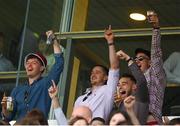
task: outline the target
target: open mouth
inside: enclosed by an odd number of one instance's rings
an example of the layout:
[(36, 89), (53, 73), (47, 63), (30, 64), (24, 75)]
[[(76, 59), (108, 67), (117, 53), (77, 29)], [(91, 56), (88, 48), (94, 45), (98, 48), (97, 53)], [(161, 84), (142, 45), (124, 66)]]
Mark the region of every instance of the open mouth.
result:
[(120, 91), (120, 92), (122, 95), (127, 93), (125, 92), (127, 91)]

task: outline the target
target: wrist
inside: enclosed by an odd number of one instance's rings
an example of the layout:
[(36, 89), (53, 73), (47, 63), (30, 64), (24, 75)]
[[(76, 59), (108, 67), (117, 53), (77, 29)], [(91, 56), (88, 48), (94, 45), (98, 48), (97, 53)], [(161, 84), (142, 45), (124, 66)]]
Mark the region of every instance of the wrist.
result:
[(128, 57), (126, 60), (126, 62), (130, 62), (128, 61), (133, 60), (133, 58), (132, 57)]
[(159, 29), (160, 27), (158, 23), (153, 25), (153, 29)]
[(52, 40), (53, 42), (56, 41), (57, 41), (57, 37), (55, 35)]
[(59, 99), (57, 98), (59, 97), (55, 96), (53, 98), (52, 96), (52, 101), (55, 100)]
[(108, 46), (110, 46), (114, 45), (114, 42), (110, 42), (109, 41)]

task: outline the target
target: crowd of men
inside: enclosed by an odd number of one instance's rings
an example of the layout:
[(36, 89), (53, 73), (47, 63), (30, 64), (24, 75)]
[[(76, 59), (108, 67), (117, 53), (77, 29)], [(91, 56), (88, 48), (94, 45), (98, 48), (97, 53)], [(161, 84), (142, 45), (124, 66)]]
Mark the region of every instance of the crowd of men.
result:
[[(28, 80), (24, 85), (16, 87), (11, 94), (12, 100), (14, 106), (12, 111), (8, 111), (7, 104), (8, 100), (6, 96), (4, 96), (1, 103), (2, 105), (2, 115), (4, 123), (15, 119), (17, 120), (16, 124), (37, 125), (46, 125), (51, 103), (54, 109), (55, 117), (59, 125), (90, 125), (88, 124), (97, 125), (102, 125), (106, 124), (113, 125), (146, 125), (144, 124), (152, 125), (163, 124), (162, 117), (162, 107), (165, 87), (166, 85), (166, 75), (163, 66), (159, 20), (157, 14), (155, 13), (149, 17), (153, 28), (152, 33), (151, 51), (140, 48), (136, 49), (135, 52), (136, 57), (134, 59), (122, 50), (116, 51), (115, 48), (114, 35), (110, 26), (105, 31), (104, 36), (107, 42), (109, 53), (109, 69), (101, 65), (96, 65), (92, 68), (90, 78), (91, 87), (87, 89), (85, 93), (77, 98), (74, 104), (74, 108), (70, 119), (67, 119), (61, 108), (58, 97), (57, 98), (58, 90), (57, 86), (63, 67), (64, 61), (59, 43), (51, 30), (46, 33), (47, 37), (51, 37), (53, 44), (55, 62), (51, 69), (46, 77), (41, 77), (47, 65), (47, 60), (41, 53), (30, 53), (25, 57), (24, 64), (28, 78)], [(127, 66), (131, 72), (131, 74), (125, 73), (120, 76), (121, 68), (119, 68), (119, 63), (124, 60), (127, 62)], [(177, 118), (174, 122), (180, 123)]]

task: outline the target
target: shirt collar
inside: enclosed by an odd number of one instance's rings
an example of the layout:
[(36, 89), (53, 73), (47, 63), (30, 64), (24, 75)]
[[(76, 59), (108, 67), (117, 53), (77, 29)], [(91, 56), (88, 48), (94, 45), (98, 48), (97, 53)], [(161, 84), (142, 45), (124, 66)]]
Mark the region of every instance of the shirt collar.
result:
[[(35, 84), (33, 83), (35, 83), (43, 78), (41, 77), (37, 78), (39, 79), (34, 80), (32, 84), (30, 86)], [(27, 81), (28, 86), (29, 85), (29, 81)]]
[(149, 73), (150, 69), (151, 68), (147, 69), (144, 73), (145, 75)]
[(86, 94), (91, 91), (92, 91), (92, 88), (87, 88), (85, 92), (83, 93)]

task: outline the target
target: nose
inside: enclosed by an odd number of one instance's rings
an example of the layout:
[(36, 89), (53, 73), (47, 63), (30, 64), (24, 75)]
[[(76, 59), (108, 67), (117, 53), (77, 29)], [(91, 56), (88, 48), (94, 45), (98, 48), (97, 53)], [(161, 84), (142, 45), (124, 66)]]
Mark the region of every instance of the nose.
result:
[(31, 67), (32, 65), (32, 63), (28, 63), (27, 62), (26, 67)]
[(139, 63), (139, 60), (135, 60), (136, 63)]
[(122, 86), (119, 82), (117, 86), (120, 88), (118, 89), (122, 89)]

